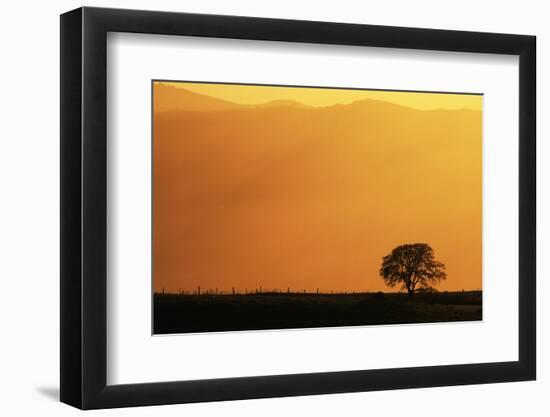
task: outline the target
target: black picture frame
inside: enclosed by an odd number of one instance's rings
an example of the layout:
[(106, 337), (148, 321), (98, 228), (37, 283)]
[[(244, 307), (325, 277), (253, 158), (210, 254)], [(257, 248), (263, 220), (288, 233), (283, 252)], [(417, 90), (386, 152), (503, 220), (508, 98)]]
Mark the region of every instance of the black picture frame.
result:
[[(535, 138), (536, 74), (536, 38), (532, 36), (334, 23), (178, 13), (94, 8), (84, 7), (61, 15), (61, 306), (60, 310), (61, 328), (61, 401), (82, 409), (89, 409), (337, 393), (534, 380), (536, 376), (536, 146)], [(118, 385), (107, 385), (107, 268), (107, 181), (106, 40), (108, 32), (121, 32), (327, 44), (518, 55), (519, 61), (519, 355), (519, 361), (505, 362), (265, 376)]]

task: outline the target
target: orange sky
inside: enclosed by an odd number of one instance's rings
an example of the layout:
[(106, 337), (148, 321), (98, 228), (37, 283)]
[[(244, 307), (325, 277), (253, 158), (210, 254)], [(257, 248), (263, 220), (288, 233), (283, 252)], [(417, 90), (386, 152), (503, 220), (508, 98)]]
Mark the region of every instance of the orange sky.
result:
[(378, 274), (381, 258), (401, 243), (427, 242), (433, 247), (437, 259), (446, 263), (448, 278), (438, 289), (481, 289), (481, 175), (482, 95), (439, 94), (185, 83), (154, 83), (153, 90), (154, 115), (153, 138), (153, 281), (155, 291), (194, 291), (197, 287), (222, 290), (269, 289), (320, 291), (388, 291)]

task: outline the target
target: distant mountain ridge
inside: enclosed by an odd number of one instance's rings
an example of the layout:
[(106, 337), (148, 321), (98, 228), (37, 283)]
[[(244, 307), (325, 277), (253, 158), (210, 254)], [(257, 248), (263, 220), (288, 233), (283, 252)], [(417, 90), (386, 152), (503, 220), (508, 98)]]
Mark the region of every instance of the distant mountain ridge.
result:
[(192, 92), (184, 88), (174, 87), (160, 83), (155, 86), (154, 105), (155, 112), (179, 111), (197, 111), (204, 112), (236, 110), (237, 109), (260, 108), (286, 107), (303, 108), (315, 108), (293, 100), (274, 100), (263, 103), (246, 105), (232, 102), (202, 94)]
[(251, 109), (287, 108), (302, 109), (313, 109), (346, 108), (352, 106), (356, 108), (377, 107), (379, 111), (381, 107), (411, 109), (419, 111), (476, 111), (468, 109), (439, 109), (421, 110), (388, 101), (368, 98), (347, 103), (341, 103), (325, 106), (311, 106), (292, 99), (279, 99), (257, 104), (240, 104), (203, 94), (193, 92), (183, 88), (170, 86), (162, 83), (155, 84), (155, 90), (153, 103), (155, 112), (168, 112), (181, 111), (204, 112), (212, 112)]
[(305, 108), (314, 108), (313, 106), (309, 106), (294, 100), (287, 100), (281, 99), (279, 100), (275, 100), (255, 105), (252, 107), (261, 108), (286, 107)]
[(220, 99), (192, 92), (183, 88), (173, 87), (160, 83), (155, 86), (153, 103), (155, 112), (178, 111), (221, 111), (241, 108), (241, 105)]

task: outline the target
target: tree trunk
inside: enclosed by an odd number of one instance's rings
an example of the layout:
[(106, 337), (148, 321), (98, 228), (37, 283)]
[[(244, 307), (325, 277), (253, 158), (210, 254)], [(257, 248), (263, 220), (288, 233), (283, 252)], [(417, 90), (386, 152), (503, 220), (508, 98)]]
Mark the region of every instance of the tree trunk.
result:
[(408, 289), (408, 294), (409, 298), (414, 298), (414, 289), (409, 289), (408, 287), (407, 291)]

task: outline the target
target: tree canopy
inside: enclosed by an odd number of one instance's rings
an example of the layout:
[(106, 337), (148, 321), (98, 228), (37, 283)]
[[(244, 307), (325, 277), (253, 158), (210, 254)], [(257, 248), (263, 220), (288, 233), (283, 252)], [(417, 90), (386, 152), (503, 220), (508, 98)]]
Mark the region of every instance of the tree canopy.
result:
[(410, 297), (413, 297), (416, 290), (420, 288), (429, 288), (436, 284), (440, 281), (446, 279), (445, 265), (434, 258), (434, 251), (427, 243), (415, 243), (401, 245), (393, 249), (391, 253), (383, 257), (382, 265), (379, 272), (388, 287), (394, 287), (398, 285), (407, 290)]

